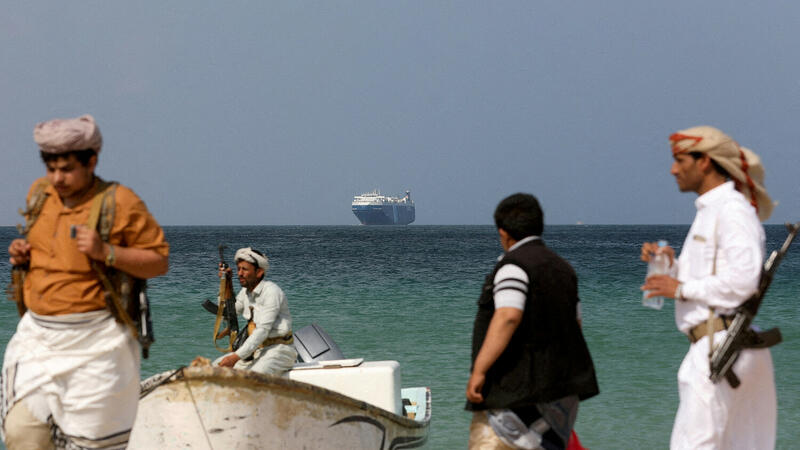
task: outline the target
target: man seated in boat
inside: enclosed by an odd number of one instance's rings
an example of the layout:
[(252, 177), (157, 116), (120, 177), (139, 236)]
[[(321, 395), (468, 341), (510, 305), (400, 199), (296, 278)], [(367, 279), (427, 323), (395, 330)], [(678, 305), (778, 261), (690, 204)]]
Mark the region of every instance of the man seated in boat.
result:
[[(238, 349), (214, 361), (214, 365), (254, 371), (267, 374), (279, 375), (290, 369), (297, 359), (297, 353), (293, 345), (292, 321), (286, 296), (278, 285), (264, 278), (269, 266), (268, 257), (257, 250), (247, 247), (237, 250), (235, 257), (238, 279), (242, 288), (236, 297), (235, 306), (237, 314), (241, 314), (247, 320), (247, 327), (241, 331), (249, 336)], [(220, 270), (230, 271), (231, 267), (224, 269), (220, 266)]]

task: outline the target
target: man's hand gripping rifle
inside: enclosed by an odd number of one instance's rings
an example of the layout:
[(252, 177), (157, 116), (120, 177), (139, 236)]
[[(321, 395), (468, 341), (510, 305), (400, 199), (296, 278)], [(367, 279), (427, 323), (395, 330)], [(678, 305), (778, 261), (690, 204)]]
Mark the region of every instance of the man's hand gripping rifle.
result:
[(731, 369), (743, 348), (766, 348), (781, 342), (782, 338), (779, 328), (775, 328), (759, 333), (749, 328), (758, 310), (777, 268), (798, 232), (800, 228), (800, 222), (793, 224), (787, 223), (788, 236), (779, 250), (773, 251), (763, 267), (758, 289), (747, 301), (737, 308), (735, 316), (728, 330), (727, 336), (713, 351), (710, 358), (710, 379), (715, 383), (719, 383), (725, 377), (734, 389), (739, 386), (740, 381)]
[[(216, 315), (214, 330), (214, 344), (217, 349), (225, 353), (235, 351), (238, 347), (237, 339), (239, 332), (238, 323), (232, 284), (232, 274), (230, 269), (224, 258), (224, 252), (225, 246), (219, 244), (220, 265), (219, 306), (208, 300), (203, 303), (203, 307), (210, 312)], [(229, 338), (227, 346), (219, 346), (218, 341), (226, 336)], [(220, 329), (224, 321), (226, 326), (221, 330)]]

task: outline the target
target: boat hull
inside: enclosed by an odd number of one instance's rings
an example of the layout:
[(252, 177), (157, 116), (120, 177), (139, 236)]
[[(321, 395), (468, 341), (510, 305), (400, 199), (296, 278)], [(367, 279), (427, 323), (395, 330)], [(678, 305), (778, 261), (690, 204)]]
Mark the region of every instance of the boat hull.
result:
[(388, 205), (353, 205), (352, 210), (354, 214), (363, 225), (407, 225), (415, 221), (415, 210), (414, 206), (399, 204), (390, 204)]
[(224, 448), (228, 449), (251, 448), (305, 448), (394, 449), (423, 447), (427, 441), (430, 418), (430, 392), (426, 394), (425, 416), (414, 420), (317, 386), (284, 378), (218, 367), (194, 367), (183, 369), (142, 397), (129, 444), (130, 449)]

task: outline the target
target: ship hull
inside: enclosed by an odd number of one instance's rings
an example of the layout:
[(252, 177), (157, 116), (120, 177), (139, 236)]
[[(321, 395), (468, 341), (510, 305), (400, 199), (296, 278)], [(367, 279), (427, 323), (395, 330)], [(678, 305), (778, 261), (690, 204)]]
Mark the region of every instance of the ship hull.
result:
[(351, 209), (362, 225), (407, 225), (415, 221), (415, 208), (412, 206), (396, 205), (353, 205)]

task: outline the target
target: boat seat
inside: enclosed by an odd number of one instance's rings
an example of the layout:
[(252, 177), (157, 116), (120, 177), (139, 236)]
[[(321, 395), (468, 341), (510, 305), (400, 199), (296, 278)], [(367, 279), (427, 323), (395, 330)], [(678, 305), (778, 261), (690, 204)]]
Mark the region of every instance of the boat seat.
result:
[(337, 360), (346, 359), (338, 346), (333, 340), (321, 327), (313, 323), (293, 332), (294, 338), (294, 345), (298, 355), (298, 361), (303, 362)]

